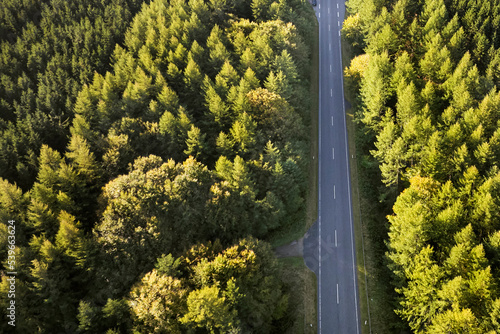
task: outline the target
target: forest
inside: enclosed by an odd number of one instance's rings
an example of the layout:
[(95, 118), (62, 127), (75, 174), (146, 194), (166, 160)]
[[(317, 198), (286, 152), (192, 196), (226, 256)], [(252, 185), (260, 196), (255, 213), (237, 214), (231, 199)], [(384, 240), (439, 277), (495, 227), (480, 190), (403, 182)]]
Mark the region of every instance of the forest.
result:
[(378, 175), (384, 186), (378, 190), (379, 200), (388, 207), (385, 262), (391, 271), (391, 284), (396, 293), (393, 309), (405, 325), (398, 327), (417, 333), (500, 333), (500, 54), (500, 0), (348, 0), (347, 7), (350, 15), (344, 23), (343, 34), (356, 54), (345, 72), (346, 82), (355, 93), (356, 120), (363, 133), (363, 148), (372, 155), (365, 163), (375, 163), (379, 169)]
[[(42, 0), (4, 0), (0, 5), (0, 130), (0, 306), (2, 310), (1, 332), (12, 332), (7, 316), (9, 284), (7, 272), (15, 271), (16, 332), (33, 333), (284, 333), (294, 320), (290, 318), (289, 288), (279, 277), (279, 265), (268, 241), (303, 218), (308, 168), (310, 113), (309, 82), (314, 21), (310, 5), (305, 0), (151, 0), (82, 1)], [(11, 254), (9, 244), (10, 226), (15, 226), (15, 251)]]

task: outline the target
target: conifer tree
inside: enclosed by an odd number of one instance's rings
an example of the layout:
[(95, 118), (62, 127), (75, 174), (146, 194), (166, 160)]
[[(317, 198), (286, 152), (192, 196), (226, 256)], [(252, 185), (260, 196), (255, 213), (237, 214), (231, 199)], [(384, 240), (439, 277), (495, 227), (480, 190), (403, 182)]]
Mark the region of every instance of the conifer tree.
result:
[(382, 53), (384, 54), (374, 56), (370, 61), (367, 69), (365, 70), (362, 83), (362, 87), (360, 93), (365, 102), (366, 110), (363, 115), (363, 122), (370, 128), (374, 130), (380, 129), (380, 118), (384, 115), (386, 110), (384, 105), (390, 97), (392, 93), (390, 89), (390, 82), (393, 70), (387, 53)]
[(192, 125), (191, 129), (187, 132), (187, 139), (186, 141), (187, 149), (183, 151), (186, 155), (191, 156), (199, 160), (199, 159), (204, 157), (204, 152), (206, 149), (205, 134), (201, 133), (200, 129)]

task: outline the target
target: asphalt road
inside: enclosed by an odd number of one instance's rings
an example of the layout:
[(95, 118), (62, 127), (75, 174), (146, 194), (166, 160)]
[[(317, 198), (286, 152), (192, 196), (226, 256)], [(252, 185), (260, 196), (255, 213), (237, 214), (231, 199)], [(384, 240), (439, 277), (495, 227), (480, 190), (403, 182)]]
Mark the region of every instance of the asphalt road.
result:
[(316, 272), (318, 279), (318, 333), (331, 334), (355, 334), (360, 333), (359, 301), (357, 284), (351, 197), (349, 173), (349, 162), (351, 158), (348, 149), (343, 86), (340, 33), (345, 11), (344, 2), (339, 0), (319, 0), (315, 9), (319, 24), (319, 100), (319, 201), (318, 220), (304, 240), (304, 257), (308, 266)]

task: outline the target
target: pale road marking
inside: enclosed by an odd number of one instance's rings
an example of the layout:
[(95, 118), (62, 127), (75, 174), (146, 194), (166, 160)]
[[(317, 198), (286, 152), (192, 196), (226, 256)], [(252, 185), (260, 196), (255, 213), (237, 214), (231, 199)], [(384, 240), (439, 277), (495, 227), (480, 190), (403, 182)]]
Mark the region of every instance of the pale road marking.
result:
[(331, 51), (331, 42), (329, 45), (329, 51)]
[(339, 12), (337, 12), (337, 17), (339, 17)]
[(336, 199), (336, 191), (335, 184), (333, 189), (334, 191), (334, 199)]
[[(348, 180), (348, 197), (350, 222), (351, 236), (351, 249), (353, 269), (354, 298), (356, 315), (356, 333), (359, 333), (359, 328), (358, 305), (357, 295), (356, 280), (355, 260), (354, 241), (354, 237), (352, 217), (351, 189), (351, 186), (349, 180), (350, 175), (349, 174), (348, 146), (347, 131), (344, 132), (345, 138), (346, 160), (347, 167), (346, 172)], [(344, 128), (347, 129), (346, 124), (345, 102), (344, 98), (342, 98), (342, 103), (344, 119)], [(341, 83), (341, 89), (342, 97), (344, 97), (343, 79), (343, 75), (340, 75)], [(342, 59), (341, 45), (339, 43), (339, 51), (340, 59)]]
[[(318, 6), (318, 9), (322, 8), (321, 7), (320, 3)], [(337, 8), (338, 8), (338, 7), (337, 6)]]
[(333, 96), (333, 90), (331, 88), (331, 96)]
[(337, 4), (337, 10), (339, 8), (339, 4)]
[(339, 30), (338, 34), (340, 38), (340, 36), (341, 34)]
[(332, 155), (333, 161), (335, 159), (334, 148), (332, 148)]
[(335, 230), (335, 247), (337, 247), (337, 230)]
[(320, 13), (318, 13), (318, 17), (320, 18)]
[(331, 26), (329, 24), (328, 28), (330, 32), (331, 30)]
[(328, 8), (328, 14), (330, 14), (330, 8)]
[(330, 63), (330, 72), (332, 72), (332, 67)]
[(331, 116), (331, 121), (333, 127), (333, 116)]
[[(322, 257), (321, 248), (322, 245), (321, 240), (321, 226), (322, 224), (320, 207), (321, 209), (321, 173), (322, 169), (320, 157), (320, 154), (322, 146), (322, 141), (321, 110), (321, 103), (319, 103), (319, 108), (318, 112), (320, 116), (318, 117), (319, 121), (318, 128), (319, 126), (319, 146), (318, 150), (319, 154), (318, 159), (318, 170), (318, 209), (318, 230), (319, 228), (318, 235), (318, 288), (319, 286), (318, 295), (318, 299), (319, 303), (318, 310), (318, 320), (319, 334), (323, 333), (322, 332), (322, 297), (321, 290), (322, 282), (322, 278), (321, 255)], [(321, 68), (322, 60), (321, 53), (320, 51), (319, 58), (319, 68)], [(319, 40), (321, 40), (321, 29), (319, 29), (318, 36)], [(319, 90), (319, 94), (318, 98), (321, 102), (321, 90)]]
[(319, 312), (319, 333), (321, 334), (322, 325), (321, 314), (322, 307), (321, 282), (321, 274), (322, 270), (321, 263), (322, 256), (321, 251), (321, 216), (319, 216), (319, 247), (318, 245), (319, 251), (319, 256), (318, 260), (319, 266)]
[(339, 304), (339, 290), (338, 283), (336, 287), (337, 289), (337, 304)]
[(338, 25), (340, 28), (340, 21), (338, 21)]

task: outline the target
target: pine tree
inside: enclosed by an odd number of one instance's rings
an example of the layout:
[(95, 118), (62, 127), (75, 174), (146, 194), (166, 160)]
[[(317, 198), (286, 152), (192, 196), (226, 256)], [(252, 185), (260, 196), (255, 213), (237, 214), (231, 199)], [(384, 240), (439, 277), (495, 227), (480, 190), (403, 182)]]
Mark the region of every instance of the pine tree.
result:
[(219, 95), (211, 84), (210, 84), (205, 92), (205, 98), (206, 104), (213, 120), (218, 126), (222, 129), (226, 127), (230, 121), (230, 112), (228, 107)]
[(447, 80), (451, 76), (452, 68), (451, 56), (447, 47), (442, 45), (442, 39), (440, 35), (435, 35), (430, 42), (428, 42), (426, 49), (427, 49), (423, 57), (420, 61), (420, 68), (422, 73), (428, 81), (440, 84)]
[(393, 263), (390, 267), (397, 279), (396, 285), (400, 286), (405, 279), (404, 269), (412, 263), (412, 259), (428, 244), (430, 237), (429, 233), (431, 229), (431, 212), (429, 210), (429, 203), (423, 200), (438, 186), (437, 182), (429, 178), (413, 177), (410, 181), (410, 187), (403, 191), (394, 204), (394, 214), (387, 217), (390, 223), (389, 238), (389, 252), (388, 256)]
[(447, 13), (446, 6), (443, 0), (429, 0), (424, 3), (422, 15), (422, 20), (425, 24), (423, 28), (424, 37), (429, 42), (433, 37), (441, 32), (445, 26), (447, 19)]
[(177, 91), (180, 89), (182, 81), (182, 72), (174, 63), (170, 62), (168, 63), (167, 74), (167, 78), (170, 85)]
[(230, 131), (231, 136), (236, 145), (238, 154), (244, 154), (248, 153), (252, 151), (256, 142), (256, 129), (257, 125), (255, 121), (253, 121), (252, 117), (246, 113), (243, 113), (233, 124)]
[(248, 47), (247, 47), (241, 55), (240, 59), (240, 63), (241, 69), (247, 70), (245, 69), (250, 68), (256, 71), (257, 69), (258, 64), (257, 62), (257, 58), (254, 52)]
[(405, 164), (406, 149), (404, 141), (399, 135), (399, 130), (394, 122), (390, 119), (390, 115), (386, 115), (387, 120), (383, 129), (377, 137), (377, 141), (375, 143), (377, 150), (371, 151), (372, 155), (382, 163), (380, 167), (382, 173), (383, 181), (387, 186), (394, 186), (397, 188), (401, 173)]
[(164, 86), (163, 86), (160, 93), (158, 94), (157, 99), (161, 106), (161, 110), (166, 111), (173, 112), (177, 110), (179, 106), (179, 99), (175, 91), (168, 86), (166, 85)]
[(269, 74), (264, 85), (266, 89), (281, 96), (287, 100), (289, 100), (291, 96), (292, 92), (292, 87), (290, 82), (284, 73), (280, 70), (276, 75), (272, 70)]
[(202, 68), (206, 65), (204, 57), (205, 57), (205, 51), (203, 47), (196, 41), (198, 40), (194, 40), (191, 46), (191, 48), (187, 55), (188, 59), (192, 58), (195, 62), (199, 64)]
[(230, 53), (225, 46), (221, 41), (218, 41), (214, 46), (209, 48), (210, 61), (209, 64), (210, 68), (216, 73), (221, 69), (223, 64), (228, 61), (230, 60)]
[[(3, 226), (7, 226), (4, 223), (10, 220), (13, 220), (22, 224), (26, 224), (26, 211), (28, 203), (28, 198), (23, 193), (21, 189), (15, 185), (8, 182), (7, 180), (0, 178), (0, 220)], [(22, 238), (21, 234), (19, 234), (18, 238)], [(3, 239), (6, 243), (7, 238)]]
[(413, 117), (419, 115), (422, 108), (422, 104), (420, 98), (419, 93), (414, 83), (410, 82), (408, 85), (401, 83), (398, 87), (397, 91), (397, 95), (398, 101), (396, 105), (397, 112), (396, 117), (398, 121), (398, 125), (403, 128), (405, 128)]
[(456, 309), (449, 310), (444, 313), (437, 315), (435, 319), (433, 319), (433, 323), (428, 329), (428, 333), (432, 333), (434, 334), (446, 332), (457, 333), (468, 333), (475, 334), (484, 333), (480, 327), (478, 319), (473, 314), (470, 309), (462, 309), (458, 308)]
[(192, 125), (191, 129), (188, 131), (187, 136), (188, 136), (186, 141), (187, 149), (183, 151), (187, 156), (192, 156), (197, 159), (201, 159), (205, 156), (204, 152), (206, 149), (205, 134), (201, 133), (200, 129)]
[(233, 148), (234, 144), (232, 140), (228, 135), (223, 132), (220, 132), (216, 140), (217, 152), (222, 156), (229, 156), (234, 152)]
[(184, 82), (185, 84), (184, 97), (189, 103), (187, 104), (194, 108), (197, 106), (201, 105), (201, 96), (200, 92), (203, 79), (203, 76), (199, 67), (194, 61), (193, 59), (190, 59), (184, 71)]
[(85, 139), (77, 135), (73, 135), (68, 146), (68, 151), (65, 156), (71, 161), (73, 165), (76, 169), (78, 174), (85, 178), (85, 182), (91, 184), (95, 182), (99, 177), (99, 169), (95, 158), (93, 152), (90, 151), (90, 148)]
[(392, 24), (386, 23), (375, 35), (371, 43), (367, 46), (368, 53), (373, 54), (382, 54), (386, 52), (391, 55), (396, 53), (398, 46), (398, 38), (397, 34), (393, 31)]
[(400, 292), (405, 296), (401, 302), (402, 310), (397, 311), (409, 324), (412, 330), (416, 332), (424, 332), (428, 324), (435, 316), (438, 311), (437, 292), (439, 290), (443, 276), (443, 270), (432, 260), (433, 252), (431, 247), (427, 246), (420, 251), (412, 260), (405, 271), (408, 281), (408, 286), (401, 289)]
[(380, 54), (371, 58), (367, 69), (365, 70), (362, 82), (362, 87), (360, 93), (363, 98), (366, 109), (363, 114), (363, 122), (370, 128), (374, 130), (380, 130), (380, 120), (386, 111), (385, 104), (392, 94), (390, 87), (390, 82), (393, 70), (387, 53)]
[(185, 21), (184, 28), (189, 37), (189, 41), (192, 41), (193, 46), (195, 42), (199, 47), (198, 41), (202, 41), (206, 39), (206, 35), (207, 27), (203, 23), (197, 13), (193, 11), (190, 16), (189, 21)]
[(283, 50), (281, 54), (276, 56), (273, 66), (276, 72), (282, 71), (284, 75), (289, 81), (292, 85), (297, 83), (298, 75), (297, 67), (294, 62), (292, 57), (287, 50)]
[(222, 68), (215, 78), (215, 89), (220, 96), (226, 96), (228, 92), (230, 87), (237, 85), (240, 80), (240, 77), (237, 72), (230, 63), (231, 62), (227, 61), (223, 64)]

